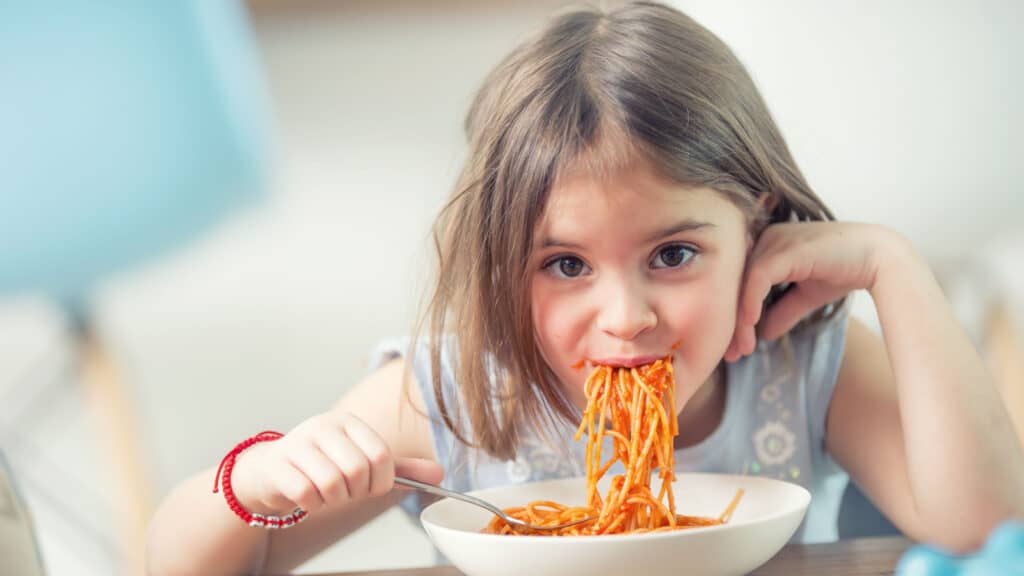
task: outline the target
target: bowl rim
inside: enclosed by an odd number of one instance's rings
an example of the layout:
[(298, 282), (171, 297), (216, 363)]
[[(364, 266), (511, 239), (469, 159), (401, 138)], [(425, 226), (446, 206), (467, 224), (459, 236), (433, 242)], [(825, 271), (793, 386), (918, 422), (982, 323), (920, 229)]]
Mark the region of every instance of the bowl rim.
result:
[[(787, 485), (788, 489), (795, 489), (800, 502), (795, 506), (734, 524), (730, 523), (710, 526), (700, 526), (683, 530), (656, 532), (613, 534), (596, 536), (590, 535), (577, 535), (556, 537), (535, 535), (522, 535), (510, 540), (521, 542), (539, 541), (600, 542), (608, 539), (623, 540), (674, 538), (695, 533), (706, 534), (749, 526), (755, 526), (776, 521), (785, 516), (798, 512), (803, 520), (811, 500), (811, 494), (804, 486), (786, 480), (762, 476), (697, 472), (690, 473), (678, 472), (676, 481), (689, 477), (701, 477), (725, 481), (730, 479), (768, 483), (779, 483)], [(509, 539), (507, 535), (486, 533), (449, 527), (430, 521), (427, 516), (430, 509), (452, 499), (444, 498), (425, 507), (419, 515), (421, 524), (428, 530), (435, 529), (442, 531), (459, 533), (463, 537), (486, 540), (497, 538)], [(511, 484), (472, 491), (468, 494), (477, 495), (508, 488), (525, 487), (534, 484), (552, 483), (561, 481), (586, 480), (583, 476), (556, 478), (520, 484)]]

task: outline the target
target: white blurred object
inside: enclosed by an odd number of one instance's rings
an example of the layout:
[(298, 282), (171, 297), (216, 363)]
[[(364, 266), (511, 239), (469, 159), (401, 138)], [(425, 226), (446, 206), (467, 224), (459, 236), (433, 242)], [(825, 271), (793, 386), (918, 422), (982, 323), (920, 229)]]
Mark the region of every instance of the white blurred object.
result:
[(946, 294), (956, 314), (981, 352), (1001, 391), (1020, 438), (1024, 441), (1024, 234), (1016, 234), (1001, 239), (979, 250), (976, 257), (961, 267), (946, 270)]
[(982, 344), (992, 311), (1000, 307), (1014, 326), (1024, 326), (1024, 235), (999, 239), (977, 251), (977, 255), (966, 263), (953, 269), (947, 267), (944, 274), (946, 293), (955, 313), (976, 343)]
[(13, 473), (0, 452), (0, 555), (4, 560), (0, 566), (4, 571), (11, 570), (11, 573), (27, 576), (43, 575), (42, 561), (35, 542), (31, 518), (25, 509), (24, 504), (14, 483)]

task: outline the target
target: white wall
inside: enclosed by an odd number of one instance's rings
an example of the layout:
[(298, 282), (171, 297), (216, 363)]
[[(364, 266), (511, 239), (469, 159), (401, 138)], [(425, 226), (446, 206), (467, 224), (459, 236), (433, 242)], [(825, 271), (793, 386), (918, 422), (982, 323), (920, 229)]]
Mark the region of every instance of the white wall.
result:
[(711, 0), (681, 0), (678, 4), (730, 44), (755, 77), (807, 178), (840, 218), (885, 223), (905, 233), (935, 262), (971, 257), (982, 244), (1019, 228), (1024, 212), (1024, 196), (1017, 172), (1024, 148), (1020, 142), (1024, 116), (1020, 103), (1024, 100), (1024, 42), (1018, 24), (1024, 17), (1024, 4), (1013, 0), (930, 2), (925, 0), (881, 1), (834, 1), (798, 0), (755, 2)]
[[(255, 22), (275, 106), (279, 158), (271, 200), (162, 262), (122, 276), (105, 287), (96, 306), (99, 320), (138, 395), (151, 474), (160, 496), (185, 476), (214, 463), (239, 439), (264, 428), (284, 429), (325, 408), (364, 373), (366, 352), (378, 338), (405, 333), (423, 277), (429, 223), (454, 179), (463, 151), (459, 126), (470, 96), (490, 66), (557, 3), (533, 2), (517, 7), (504, 3), (300, 3), (297, 8), (266, 1)], [(936, 262), (956, 261), (1016, 225), (1024, 210), (1016, 178), (1024, 96), (1020, 59), (1024, 47), (1010, 24), (1024, 20), (1022, 5), (1012, 0), (929, 2), (840, 1), (747, 2), (696, 0), (679, 3), (730, 43), (752, 70), (811, 183), (842, 218), (882, 222), (905, 232)], [(429, 546), (396, 512), (306, 567), (335, 570), (430, 563)]]

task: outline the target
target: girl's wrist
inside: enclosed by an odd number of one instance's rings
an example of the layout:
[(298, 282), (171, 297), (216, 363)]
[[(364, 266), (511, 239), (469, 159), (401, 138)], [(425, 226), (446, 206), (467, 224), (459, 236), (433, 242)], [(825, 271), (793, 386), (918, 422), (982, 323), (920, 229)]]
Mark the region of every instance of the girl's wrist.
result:
[(911, 274), (916, 274), (919, 269), (928, 270), (927, 265), (908, 239), (900, 233), (886, 227), (876, 226), (874, 236), (872, 255), (874, 278), (867, 290), (876, 301), (879, 293), (884, 291), (886, 284), (908, 278)]
[[(214, 479), (213, 493), (221, 491), (228, 507), (232, 512), (249, 526), (270, 529), (279, 529), (292, 527), (306, 518), (309, 514), (299, 507), (295, 507), (289, 514), (264, 514), (251, 509), (252, 503), (247, 507), (244, 501), (240, 500), (234, 489), (233, 473), (239, 456), (254, 445), (279, 440), (284, 434), (271, 430), (266, 430), (240, 442), (226, 454), (222, 460)], [(248, 492), (246, 480), (253, 477), (253, 474), (240, 474), (243, 480), (241, 488), (244, 496)], [(244, 471), (252, 468), (252, 465), (242, 467)], [(257, 499), (243, 496), (248, 500)]]
[(257, 444), (248, 448), (237, 456), (233, 470), (231, 480), (234, 493), (240, 505), (250, 512), (265, 515), (280, 515), (288, 512), (291, 510), (277, 510), (265, 505), (258, 496), (259, 489), (254, 485), (257, 481), (254, 464), (258, 461), (262, 451), (269, 448), (269, 444)]

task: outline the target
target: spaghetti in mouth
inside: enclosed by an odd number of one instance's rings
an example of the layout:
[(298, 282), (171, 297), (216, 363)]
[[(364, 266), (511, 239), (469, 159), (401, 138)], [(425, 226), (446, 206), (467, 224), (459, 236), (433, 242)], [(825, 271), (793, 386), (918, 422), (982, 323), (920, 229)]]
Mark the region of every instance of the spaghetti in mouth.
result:
[[(717, 518), (681, 515), (676, 513), (671, 483), (675, 481), (673, 439), (678, 433), (678, 424), (674, 414), (674, 375), (671, 355), (642, 366), (630, 367), (597, 365), (583, 386), (588, 402), (575, 437), (576, 442), (587, 432), (586, 462), (587, 478), (586, 505), (572, 507), (549, 501), (535, 501), (524, 506), (505, 509), (506, 514), (534, 525), (553, 526), (586, 518), (593, 520), (558, 530), (530, 530), (511, 526), (496, 515), (483, 531), (487, 533), (521, 535), (599, 535), (663, 531), (724, 524), (729, 520), (743, 493), (741, 488), (723, 513)], [(626, 473), (613, 476), (606, 494), (602, 495), (596, 486), (616, 462), (622, 462)], [(603, 439), (607, 436), (613, 437), (613, 454), (602, 464)], [(651, 478), (655, 469), (661, 482), (655, 497), (651, 487)]]

